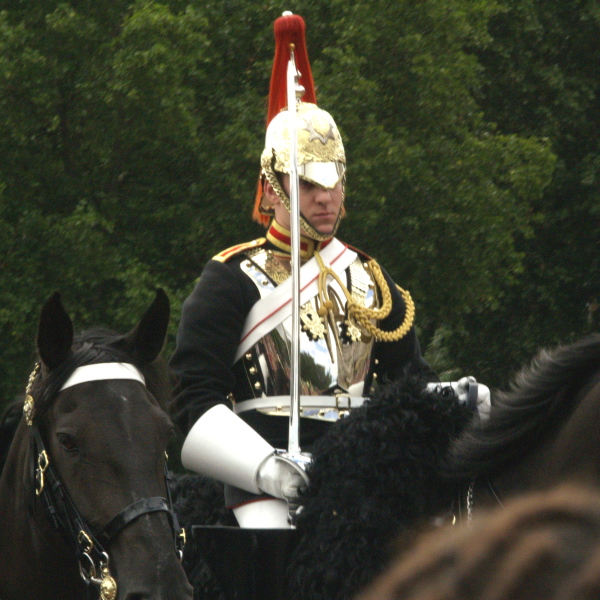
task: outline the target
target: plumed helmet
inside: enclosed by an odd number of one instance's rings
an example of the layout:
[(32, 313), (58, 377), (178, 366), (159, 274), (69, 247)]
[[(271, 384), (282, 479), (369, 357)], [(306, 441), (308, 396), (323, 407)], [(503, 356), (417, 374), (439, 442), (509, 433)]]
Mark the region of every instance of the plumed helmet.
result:
[[(330, 114), (311, 103), (299, 103), (297, 109), (296, 121), (297, 141), (297, 161), (298, 175), (303, 179), (327, 189), (333, 189), (344, 177), (346, 160), (342, 140), (336, 124)], [(287, 110), (278, 114), (271, 122), (267, 130), (265, 146), (261, 159), (262, 175), (269, 181), (288, 210), (290, 210), (290, 201), (275, 173), (290, 173), (290, 118)], [(301, 228), (314, 239), (319, 239), (323, 236), (301, 217)]]
[[(343, 143), (337, 126), (331, 115), (317, 106), (314, 90), (314, 84), (306, 50), (304, 21), (300, 16), (286, 13), (275, 22), (276, 49), (270, 88), (268, 124), (263, 152), (261, 158), (261, 174), (255, 204), (254, 219), (266, 225), (270, 222), (270, 214), (263, 204), (263, 182), (266, 178), (289, 211), (290, 201), (276, 173), (290, 173), (290, 117), (287, 109), (286, 86), (286, 70), (290, 55), (289, 45), (293, 44), (296, 66), (301, 75), (299, 81), (304, 89), (302, 101), (298, 103), (296, 112), (297, 158), (298, 173), (301, 178), (327, 189), (333, 189), (340, 181), (344, 183), (346, 158)], [(301, 215), (300, 224), (304, 233), (317, 240), (322, 240), (332, 236), (319, 234)]]

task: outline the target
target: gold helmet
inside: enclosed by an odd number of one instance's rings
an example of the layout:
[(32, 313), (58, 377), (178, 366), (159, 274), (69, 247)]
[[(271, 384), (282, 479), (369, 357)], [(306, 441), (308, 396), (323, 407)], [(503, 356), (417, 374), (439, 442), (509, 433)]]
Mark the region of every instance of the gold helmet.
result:
[[(345, 152), (339, 130), (330, 114), (316, 106), (313, 81), (306, 51), (304, 21), (297, 15), (285, 14), (275, 21), (276, 50), (271, 82), (268, 124), (264, 148), (261, 158), (261, 173), (253, 218), (267, 226), (273, 212), (263, 204), (263, 184), (265, 179), (269, 181), (286, 208), (290, 211), (290, 201), (276, 173), (290, 173), (290, 118), (287, 109), (285, 72), (290, 54), (289, 46), (293, 44), (297, 68), (301, 74), (300, 82), (305, 90), (302, 100), (297, 106), (296, 122), (298, 175), (303, 179), (327, 189), (334, 189), (339, 182), (345, 182)], [(300, 215), (300, 225), (304, 233), (317, 240), (324, 240), (335, 234), (322, 235), (317, 231)]]

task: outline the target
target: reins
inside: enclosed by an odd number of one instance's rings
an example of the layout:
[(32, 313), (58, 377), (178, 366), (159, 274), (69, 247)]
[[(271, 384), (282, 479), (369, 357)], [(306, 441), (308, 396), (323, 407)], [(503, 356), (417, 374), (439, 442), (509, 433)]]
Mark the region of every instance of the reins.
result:
[(165, 462), (164, 474), (167, 498), (157, 497), (143, 498), (127, 506), (111, 519), (101, 530), (93, 531), (78, 511), (52, 465), (38, 426), (33, 421), (33, 412), (35, 402), (31, 394), (32, 387), (39, 370), (38, 363), (28, 380), (24, 412), (27, 424), (31, 427), (32, 463), (32, 470), (35, 475), (35, 494), (40, 496), (47, 510), (54, 528), (61, 533), (66, 542), (72, 549), (78, 562), (80, 575), (86, 584), (98, 586), (101, 600), (115, 600), (117, 593), (117, 583), (110, 573), (108, 553), (101, 544), (109, 545), (114, 537), (140, 516), (155, 512), (166, 512), (173, 533), (175, 550), (181, 562), (186, 539), (185, 530), (181, 528), (174, 510), (169, 486), (170, 476)]

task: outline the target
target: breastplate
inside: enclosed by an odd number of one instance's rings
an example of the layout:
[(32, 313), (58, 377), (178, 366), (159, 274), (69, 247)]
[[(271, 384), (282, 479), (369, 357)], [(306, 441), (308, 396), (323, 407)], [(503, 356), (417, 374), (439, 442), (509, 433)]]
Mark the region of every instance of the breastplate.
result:
[[(328, 290), (338, 307), (335, 325), (337, 336), (331, 327), (329, 333), (323, 331), (323, 325), (318, 316), (318, 298), (313, 298), (300, 308), (301, 327), (300, 342), (300, 394), (314, 396), (334, 395), (339, 393), (362, 397), (364, 390), (364, 382), (369, 370), (373, 341), (345, 322), (346, 297), (337, 282), (332, 281)], [(248, 378), (256, 397), (290, 395), (292, 328), (292, 318), (288, 318), (262, 338), (245, 356), (243, 360)], [(287, 270), (275, 259), (269, 250), (257, 249), (247, 253), (248, 260), (242, 262), (241, 267), (244, 272), (256, 285), (262, 297), (266, 296), (280, 283), (289, 277)], [(373, 282), (369, 273), (358, 258), (340, 276), (354, 299), (371, 308), (377, 306), (378, 301)]]

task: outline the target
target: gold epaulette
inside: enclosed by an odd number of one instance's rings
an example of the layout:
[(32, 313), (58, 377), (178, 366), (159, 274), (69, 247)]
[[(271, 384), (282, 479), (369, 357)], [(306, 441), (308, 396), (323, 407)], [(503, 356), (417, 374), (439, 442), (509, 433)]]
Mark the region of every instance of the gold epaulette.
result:
[(261, 246), (265, 244), (267, 240), (263, 237), (262, 237), (255, 240), (236, 245), (224, 250), (213, 257), (213, 261), (214, 260), (221, 262), (226, 262), (237, 255), (247, 250), (256, 248)]

